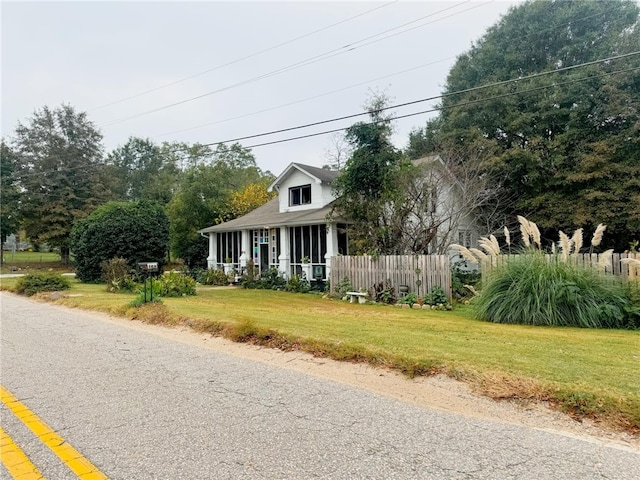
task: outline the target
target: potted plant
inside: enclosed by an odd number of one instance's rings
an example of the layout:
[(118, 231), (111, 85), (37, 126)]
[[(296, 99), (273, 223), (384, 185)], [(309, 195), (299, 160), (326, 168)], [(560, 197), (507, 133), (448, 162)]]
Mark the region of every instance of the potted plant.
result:
[(312, 278), (312, 265), (311, 265), (309, 257), (305, 256), (304, 255), (301, 259), (302, 266), (301, 264), (303, 274), (305, 275), (305, 279), (309, 282)]
[(224, 273), (227, 275), (231, 275), (234, 267), (232, 261), (233, 261), (231, 257), (227, 257), (225, 258), (225, 262), (223, 265), (224, 269)]

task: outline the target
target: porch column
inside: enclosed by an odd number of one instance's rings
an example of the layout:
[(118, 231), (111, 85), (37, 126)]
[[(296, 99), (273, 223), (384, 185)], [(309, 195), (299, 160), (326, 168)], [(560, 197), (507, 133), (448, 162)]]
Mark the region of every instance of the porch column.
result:
[(289, 275), (290, 263), (290, 256), (289, 227), (281, 227), (280, 232), (280, 238), (281, 252), (278, 258), (278, 270), (285, 279), (287, 279), (291, 276)]
[(241, 235), (241, 254), (239, 260), (241, 270), (245, 268), (248, 260), (252, 258), (252, 247), (250, 234), (249, 230), (242, 230)]
[(209, 255), (207, 258), (208, 269), (213, 269), (217, 268), (217, 235), (213, 232), (209, 232)]
[(327, 224), (326, 232), (327, 238), (327, 251), (325, 255), (326, 271), (326, 276), (325, 280), (330, 279), (331, 263), (331, 257), (335, 256), (339, 253), (338, 247), (338, 243), (337, 226), (335, 223)]

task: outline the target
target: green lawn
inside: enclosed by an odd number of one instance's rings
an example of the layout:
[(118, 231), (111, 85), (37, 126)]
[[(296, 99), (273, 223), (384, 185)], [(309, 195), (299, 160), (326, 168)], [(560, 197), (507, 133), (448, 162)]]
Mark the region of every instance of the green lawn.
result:
[[(495, 324), (474, 320), (472, 307), (459, 307), (452, 312), (417, 310), (378, 305), (357, 305), (313, 295), (258, 290), (201, 288), (196, 297), (163, 298), (165, 317), (174, 321), (181, 319), (199, 320), (200, 324), (215, 323), (227, 328), (237, 326), (264, 334), (269, 329), (297, 343), (298, 348), (338, 358), (357, 359), (407, 370), (406, 365), (426, 366), (424, 370), (439, 371), (471, 382), (485, 393), (497, 397), (535, 398), (549, 400), (573, 415), (598, 417), (610, 424), (640, 432), (640, 331), (576, 329)], [(70, 306), (100, 310), (131, 317), (135, 311), (126, 307), (133, 295), (106, 293), (104, 285), (85, 285), (74, 281), (71, 292), (82, 296), (73, 296), (57, 301)], [(6, 287), (16, 282), (12, 279), (4, 279), (2, 285)]]

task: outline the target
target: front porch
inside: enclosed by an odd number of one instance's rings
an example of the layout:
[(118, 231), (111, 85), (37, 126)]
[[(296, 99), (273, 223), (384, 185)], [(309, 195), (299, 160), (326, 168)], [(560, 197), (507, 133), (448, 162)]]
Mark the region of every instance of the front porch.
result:
[(257, 272), (261, 273), (271, 268), (276, 268), (284, 278), (289, 279), (294, 275), (304, 276), (310, 281), (325, 281), (330, 278), (332, 256), (348, 254), (348, 245), (345, 225), (341, 224), (323, 223), (321, 224), (254, 228), (232, 231), (208, 233), (209, 243), (208, 269), (224, 269), (226, 273), (238, 272), (242, 273), (246, 268), (248, 261), (252, 260)]

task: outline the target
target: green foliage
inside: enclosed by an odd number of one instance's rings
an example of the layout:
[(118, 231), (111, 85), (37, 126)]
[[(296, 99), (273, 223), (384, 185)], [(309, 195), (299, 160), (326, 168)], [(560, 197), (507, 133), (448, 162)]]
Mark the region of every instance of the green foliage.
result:
[(464, 285), (470, 285), (475, 287), (481, 279), (481, 275), (479, 271), (475, 270), (466, 270), (461, 267), (460, 263), (465, 263), (463, 262), (457, 262), (451, 270), (452, 292), (454, 298), (461, 300), (471, 296), (471, 292)]
[(296, 275), (292, 275), (286, 285), (285, 290), (289, 292), (300, 293), (308, 293), (310, 290), (310, 282), (305, 278), (304, 273), (302, 276)]
[(394, 304), (397, 300), (397, 296), (395, 291), (395, 287), (391, 286), (391, 282), (388, 278), (385, 282), (379, 282), (373, 286), (373, 298), (375, 302), (389, 304)]
[(349, 278), (345, 276), (344, 278), (335, 285), (335, 291), (337, 295), (339, 298), (343, 298), (346, 294), (346, 292), (351, 291), (353, 291), (353, 287), (350, 282)]
[(154, 295), (156, 294), (162, 297), (176, 297), (196, 295), (196, 281), (189, 276), (178, 272), (169, 272), (158, 277), (153, 281), (154, 287)]
[(407, 304), (411, 307), (418, 302), (418, 297), (416, 293), (414, 292), (409, 292), (403, 296), (398, 299), (398, 303), (403, 304)]
[(396, 240), (394, 230), (391, 226), (392, 216), (386, 214), (389, 204), (399, 192), (398, 185), (398, 177), (404, 157), (391, 143), (391, 118), (384, 116), (381, 109), (389, 103), (385, 96), (374, 96), (367, 106), (370, 117), (369, 123), (358, 122), (347, 129), (346, 138), (354, 150), (333, 185), (336, 196), (334, 207), (337, 212), (349, 220), (350, 246), (354, 253), (375, 253), (380, 254), (395, 253)]
[(443, 289), (439, 286), (433, 286), (430, 292), (423, 297), (423, 303), (431, 306), (436, 305), (436, 306), (443, 305), (448, 305), (448, 298), (446, 294)]
[(196, 277), (197, 282), (204, 285), (208, 285), (223, 286), (229, 284), (229, 279), (222, 269), (206, 269), (201, 271)]
[[(247, 276), (241, 281), (241, 285), (245, 288), (252, 289), (284, 290), (287, 285), (287, 281), (280, 273), (277, 268), (272, 267), (267, 270), (262, 272), (260, 276), (256, 278), (250, 278), (253, 276)], [(249, 268), (248, 264), (247, 268)]]
[(130, 267), (125, 259), (120, 257), (104, 261), (100, 264), (102, 275), (101, 279), (106, 283), (108, 292), (117, 292), (122, 291), (131, 292), (136, 290), (137, 284), (135, 280)]
[(556, 255), (549, 261), (545, 255), (537, 252), (520, 255), (492, 271), (477, 301), (477, 314), (479, 318), (498, 323), (557, 326), (569, 326), (593, 328), (622, 328), (630, 326), (629, 309), (632, 305), (628, 294), (619, 280), (615, 277), (602, 274), (596, 270), (560, 260)]
[(102, 155), (102, 135), (88, 119), (85, 113), (78, 113), (68, 104), (53, 110), (45, 107), (35, 112), (27, 125), (18, 124), (12, 147), (18, 158), (20, 183), (22, 189), (21, 214), (27, 237), (37, 243), (45, 243), (60, 248), (63, 264), (69, 261), (69, 238), (73, 224), (87, 215), (108, 197), (108, 192), (105, 188), (105, 173)]
[(183, 260), (190, 268), (206, 266), (207, 248), (207, 240), (198, 233), (199, 229), (233, 219), (235, 215), (237, 204), (233, 202), (234, 193), (243, 191), (248, 186), (254, 184), (264, 184), (271, 176), (262, 172), (257, 166), (253, 154), (238, 144), (229, 146), (219, 145), (215, 151), (201, 146), (200, 161), (192, 165), (185, 171), (178, 190), (167, 206), (167, 213), (171, 222), (170, 231), (170, 247), (173, 255)]
[[(603, 62), (555, 74), (524, 78), (528, 76), (636, 51), (640, 41), (640, 30), (637, 25), (640, 8), (636, 2), (629, 0), (605, 0), (547, 1), (527, 1), (514, 7), (467, 52), (459, 57), (448, 76), (438, 119), (427, 124), (421, 135), (414, 132), (411, 156), (423, 145), (430, 154), (452, 145), (469, 153), (484, 151), (490, 154), (485, 166), (487, 174), (505, 186), (504, 196), (513, 199), (503, 213), (525, 212), (543, 229), (561, 229), (568, 232), (578, 224), (593, 232), (597, 222), (606, 223), (611, 234), (602, 246), (624, 251), (629, 241), (640, 236), (640, 176), (638, 123), (640, 119), (640, 81), (635, 56)], [(520, 80), (482, 89), (477, 88), (512, 79)]]
[(168, 242), (168, 220), (162, 208), (158, 204), (142, 201), (128, 203), (110, 202), (100, 207), (86, 218), (75, 223), (71, 236), (71, 245), (76, 259), (77, 277), (84, 282), (94, 282), (99, 280), (101, 276), (100, 263), (118, 257), (125, 258), (130, 269), (135, 269), (138, 262), (149, 261), (164, 265)]
[(131, 137), (126, 144), (113, 150), (108, 156), (107, 160), (111, 192), (113, 197), (118, 200), (134, 201), (147, 200), (167, 204), (175, 190), (179, 175), (179, 171), (174, 158), (163, 148), (154, 144), (151, 140)]
[(2, 140), (0, 144), (0, 243), (4, 243), (8, 236), (18, 231), (19, 223), (19, 208), (20, 192), (17, 180), (16, 172), (17, 166), (17, 157), (10, 147)]
[(16, 285), (15, 290), (17, 293), (30, 296), (40, 292), (47, 292), (65, 290), (70, 289), (70, 284), (68, 280), (60, 274), (46, 273), (31, 273), (19, 279)]

